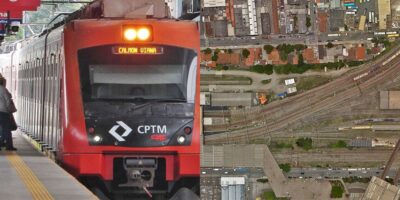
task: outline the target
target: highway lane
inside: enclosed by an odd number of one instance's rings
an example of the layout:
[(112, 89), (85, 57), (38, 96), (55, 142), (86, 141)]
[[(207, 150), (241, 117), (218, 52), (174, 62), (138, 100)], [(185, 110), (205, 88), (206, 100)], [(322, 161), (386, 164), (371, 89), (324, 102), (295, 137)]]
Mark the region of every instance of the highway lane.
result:
[[(351, 177), (366, 178), (370, 178), (373, 176), (378, 176), (382, 173), (383, 169), (377, 168), (321, 168), (292, 168), (290, 172), (286, 174), (287, 177), (292, 178), (311, 178), (324, 179)], [(395, 176), (396, 172), (395, 170), (390, 170), (387, 176), (387, 178), (392, 178)]]
[[(305, 178), (328, 179), (348, 177), (369, 178), (373, 176), (379, 176), (384, 170), (380, 168), (291, 168), (291, 171), (285, 174), (286, 177), (291, 178)], [(201, 176), (245, 176), (248, 178), (260, 178), (265, 177), (265, 173), (264, 173), (262, 168), (256, 168), (234, 167), (236, 168), (228, 167), (223, 168), (217, 167), (216, 168), (210, 167), (201, 167)], [(390, 170), (385, 178), (392, 178), (396, 175), (396, 170)]]
[(333, 37), (325, 33), (316, 35), (317, 34), (310, 34), (306, 35), (302, 34), (282, 35), (270, 35), (269, 38), (263, 38), (259, 36), (237, 37), (227, 37), (209, 38), (201, 40), (202, 48), (210, 47), (211, 48), (244, 48), (254, 46), (267, 44), (276, 45), (287, 43), (294, 44), (301, 44), (312, 45), (325, 44), (329, 41), (335, 44), (349, 44), (351, 43), (358, 44), (361, 42), (371, 42), (366, 39), (374, 37), (374, 33), (356, 32), (350, 32), (346, 33), (342, 33), (342, 35)]

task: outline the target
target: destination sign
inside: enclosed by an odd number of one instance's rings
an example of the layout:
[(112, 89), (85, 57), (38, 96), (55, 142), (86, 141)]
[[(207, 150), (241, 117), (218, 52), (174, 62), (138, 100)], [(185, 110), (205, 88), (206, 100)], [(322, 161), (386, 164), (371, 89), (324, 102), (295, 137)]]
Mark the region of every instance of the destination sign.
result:
[(161, 47), (134, 47), (120, 46), (117, 46), (113, 47), (113, 54), (124, 55), (152, 55), (163, 54), (163, 48)]

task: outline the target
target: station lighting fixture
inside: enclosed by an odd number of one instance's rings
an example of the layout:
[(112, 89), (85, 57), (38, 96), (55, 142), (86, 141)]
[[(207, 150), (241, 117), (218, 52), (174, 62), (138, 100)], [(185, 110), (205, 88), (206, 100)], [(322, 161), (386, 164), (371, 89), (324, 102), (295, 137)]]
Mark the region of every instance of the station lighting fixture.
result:
[(133, 26), (129, 25), (131, 26), (124, 26), (123, 30), (123, 34), (124, 40), (132, 42), (147, 42), (152, 41), (153, 37), (152, 32), (152, 28), (149, 26)]

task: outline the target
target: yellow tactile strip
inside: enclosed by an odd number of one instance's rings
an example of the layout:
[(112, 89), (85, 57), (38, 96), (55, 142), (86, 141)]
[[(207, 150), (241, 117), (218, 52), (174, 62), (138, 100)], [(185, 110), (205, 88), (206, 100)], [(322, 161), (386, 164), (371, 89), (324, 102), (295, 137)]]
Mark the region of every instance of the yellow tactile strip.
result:
[(14, 168), (22, 181), (23, 181), (27, 188), (27, 189), (31, 194), (34, 200), (54, 200), (54, 199), (47, 189), (43, 184), (33, 172), (26, 164), (19, 155), (14, 152), (10, 152), (6, 154), (6, 156), (8, 160)]

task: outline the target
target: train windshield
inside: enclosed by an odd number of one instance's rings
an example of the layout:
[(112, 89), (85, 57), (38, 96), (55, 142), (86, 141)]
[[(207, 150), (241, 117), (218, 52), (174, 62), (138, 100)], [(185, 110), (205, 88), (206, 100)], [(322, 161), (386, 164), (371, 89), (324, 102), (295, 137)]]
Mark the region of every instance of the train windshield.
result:
[[(131, 47), (116, 51), (116, 46), (105, 46), (92, 48), (79, 51), (80, 73), (82, 85), (82, 93), (84, 101), (130, 101), (147, 102), (152, 101), (181, 102), (194, 103), (196, 84), (197, 56), (195, 52), (191, 50), (175, 47), (165, 46), (157, 47), (156, 53), (152, 52), (148, 53), (149, 48), (140, 51), (140, 47)], [(139, 55), (134, 52), (147, 50)]]

